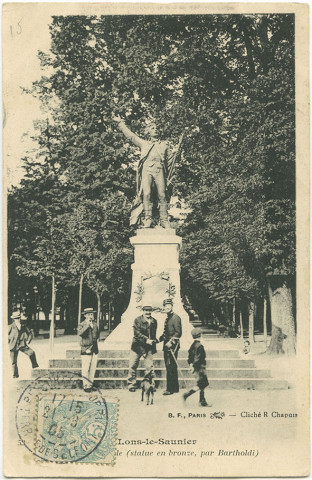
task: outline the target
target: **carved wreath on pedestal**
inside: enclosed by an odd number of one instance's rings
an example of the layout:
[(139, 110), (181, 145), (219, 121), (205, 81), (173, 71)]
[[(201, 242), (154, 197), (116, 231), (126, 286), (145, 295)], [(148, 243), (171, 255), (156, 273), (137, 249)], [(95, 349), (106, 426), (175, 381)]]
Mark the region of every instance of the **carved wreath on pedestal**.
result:
[(172, 297), (172, 298), (174, 297), (176, 293), (176, 289), (175, 285), (169, 282), (169, 285), (167, 291), (166, 289), (166, 293), (168, 293), (168, 297)]
[[(169, 298), (173, 298), (176, 294), (176, 288), (174, 284), (170, 282), (170, 277), (169, 273), (165, 272), (162, 272), (154, 274), (150, 272), (149, 272), (142, 274), (140, 283), (138, 283), (136, 288), (134, 292), (136, 295), (136, 302), (139, 303), (141, 302), (144, 294), (144, 289), (143, 282), (153, 277), (157, 277), (163, 280), (168, 281), (168, 287), (165, 292), (166, 292)], [(156, 311), (160, 311), (162, 309), (158, 308), (154, 310)]]

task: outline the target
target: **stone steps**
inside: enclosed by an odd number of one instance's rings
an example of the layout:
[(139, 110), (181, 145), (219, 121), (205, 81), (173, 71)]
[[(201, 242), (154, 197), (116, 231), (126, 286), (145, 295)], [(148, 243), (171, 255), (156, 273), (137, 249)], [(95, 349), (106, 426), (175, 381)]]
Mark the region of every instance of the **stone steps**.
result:
[[(271, 374), (269, 370), (250, 368), (232, 369), (210, 368), (206, 368), (208, 379), (219, 378), (217, 379), (230, 378), (271, 378)], [(127, 378), (128, 372), (127, 368), (120, 367), (109, 369), (111, 368), (101, 368), (97, 367), (95, 375), (96, 378)], [(33, 375), (37, 377), (47, 375), (52, 372), (58, 372), (59, 374), (66, 375), (66, 371), (77, 374), (81, 374), (81, 368), (77, 367), (67, 368), (60, 368), (54, 367), (47, 369), (36, 369)], [(155, 377), (161, 379), (166, 378), (166, 367), (154, 368)], [(193, 380), (193, 376), (190, 372), (188, 368), (180, 368), (179, 373), (181, 378)], [(144, 374), (144, 368), (137, 368), (137, 374), (138, 378), (143, 378)]]
[[(246, 357), (240, 358), (238, 350), (206, 350), (206, 368), (209, 381), (209, 389), (241, 389), (258, 390), (287, 389), (290, 385), (285, 381), (272, 378), (270, 370), (256, 368), (254, 360)], [(122, 389), (127, 388), (127, 382), (129, 362), (129, 350), (103, 350), (99, 352), (95, 380), (95, 385), (104, 389)], [(49, 377), (56, 373), (61, 377), (57, 381), (60, 387), (69, 385), (73, 388), (81, 388), (82, 381), (78, 380), (71, 380), (67, 377), (69, 373), (81, 375), (81, 366), (80, 349), (66, 351), (66, 358), (50, 359), (48, 369), (37, 369), (33, 371), (33, 378), (42, 377), (43, 389)], [(190, 371), (187, 361), (187, 351), (180, 349), (178, 357), (179, 373), (179, 383), (181, 388), (189, 388), (195, 385), (195, 379)], [(155, 383), (157, 388), (165, 390), (166, 386), (166, 371), (162, 351), (158, 351), (154, 356)], [(142, 379), (144, 374), (144, 364), (141, 359), (137, 372), (138, 380)]]
[[(285, 389), (289, 388), (289, 387), (286, 381), (269, 378), (264, 379), (260, 378), (230, 378), (228, 379), (222, 378), (209, 379), (209, 389), (220, 390), (229, 389), (262, 390)], [(102, 389), (123, 389), (127, 388), (127, 378), (99, 377), (95, 379), (95, 385)], [(58, 369), (52, 369), (60, 375), (64, 374), (63, 378), (58, 380), (58, 386), (60, 389), (67, 386), (71, 388), (82, 388), (82, 381), (77, 381), (75, 385), (73, 385), (73, 380), (70, 379), (66, 380), (66, 373), (73, 373), (68, 370), (63, 372)], [(179, 380), (180, 389), (194, 387), (194, 378), (182, 378), (180, 375)], [(155, 378), (155, 385), (157, 389), (165, 390), (166, 386), (166, 378)], [(44, 384), (49, 382), (48, 376), (41, 378), (40, 382), (44, 391)], [(38, 372), (33, 377), (38, 377), (44, 373), (44, 371)], [(47, 370), (48, 373), (53, 377), (53, 371)]]
[[(236, 359), (206, 359), (207, 368), (255, 368), (254, 360)], [(98, 368), (123, 368), (128, 368), (129, 362), (127, 358), (122, 358), (114, 357), (116, 358), (98, 359), (97, 364)], [(54, 359), (50, 361), (49, 367), (54, 368), (72, 368), (76, 367), (77, 368), (81, 366), (81, 359)], [(179, 367), (184, 368), (188, 368), (188, 364), (186, 359), (178, 358), (178, 363)], [(164, 366), (164, 360), (159, 358), (154, 359), (154, 366), (155, 368)], [(141, 360), (139, 365), (144, 365)]]
[[(206, 358), (240, 358), (238, 350), (210, 350), (206, 349)], [(116, 357), (129, 359), (129, 350), (100, 350), (99, 352), (98, 359), (105, 358), (114, 358)], [(66, 350), (66, 359), (80, 359), (80, 349), (73, 350)], [(187, 359), (188, 353), (186, 350), (179, 350), (178, 358), (183, 358)], [(155, 359), (163, 359), (163, 353), (160, 349), (153, 357)]]

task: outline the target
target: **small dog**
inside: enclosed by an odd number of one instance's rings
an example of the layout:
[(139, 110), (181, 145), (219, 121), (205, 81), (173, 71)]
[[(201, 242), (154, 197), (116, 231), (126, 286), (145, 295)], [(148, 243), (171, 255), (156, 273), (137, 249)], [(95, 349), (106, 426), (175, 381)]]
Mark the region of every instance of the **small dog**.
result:
[[(155, 383), (153, 378), (149, 375), (150, 376), (145, 377), (141, 383), (142, 394), (141, 401), (144, 401), (144, 393), (146, 396), (146, 405), (153, 404), (155, 387)], [(151, 400), (150, 402), (150, 398), (151, 396)]]

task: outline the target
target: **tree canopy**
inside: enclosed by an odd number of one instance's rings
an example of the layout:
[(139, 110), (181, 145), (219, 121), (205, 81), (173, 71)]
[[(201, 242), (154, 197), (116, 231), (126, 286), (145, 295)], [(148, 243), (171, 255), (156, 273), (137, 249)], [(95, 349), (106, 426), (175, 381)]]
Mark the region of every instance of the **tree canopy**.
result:
[(78, 285), (80, 272), (84, 274), (90, 288), (111, 299), (126, 303), (129, 289), (131, 256), (128, 221), (131, 202), (135, 189), (136, 150), (125, 142), (111, 119), (114, 113), (120, 114), (137, 134), (144, 136), (145, 121), (152, 116), (160, 136), (175, 145), (184, 130), (183, 153), (177, 164), (174, 193), (187, 204), (191, 211), (178, 231), (183, 236), (182, 267), (182, 289), (198, 310), (206, 309), (210, 301), (238, 298), (253, 300), (266, 294), (268, 275), (282, 275), (293, 278), (295, 273), (295, 169), (294, 16), (290, 14), (253, 15), (198, 15), (56, 16), (50, 26), (51, 52), (39, 52), (42, 67), (48, 72), (33, 87), (31, 94), (40, 97), (48, 121), (37, 123), (38, 154), (25, 157), (26, 174), (19, 188), (12, 189), (9, 195), (11, 281), (12, 289), (17, 277), (45, 278), (53, 267), (64, 292), (69, 285)]

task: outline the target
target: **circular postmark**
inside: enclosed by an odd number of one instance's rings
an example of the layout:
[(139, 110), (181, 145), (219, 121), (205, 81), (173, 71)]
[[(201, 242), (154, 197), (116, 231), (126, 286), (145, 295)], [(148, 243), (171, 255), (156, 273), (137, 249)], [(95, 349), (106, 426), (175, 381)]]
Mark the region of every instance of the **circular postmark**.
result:
[(27, 385), (18, 399), (15, 418), (18, 435), (21, 442), (29, 451), (41, 460), (59, 463), (79, 462), (91, 456), (99, 448), (105, 437), (109, 420), (107, 404), (99, 388), (90, 394), (77, 390), (77, 381), (82, 380), (82, 376), (69, 372), (42, 375)]

